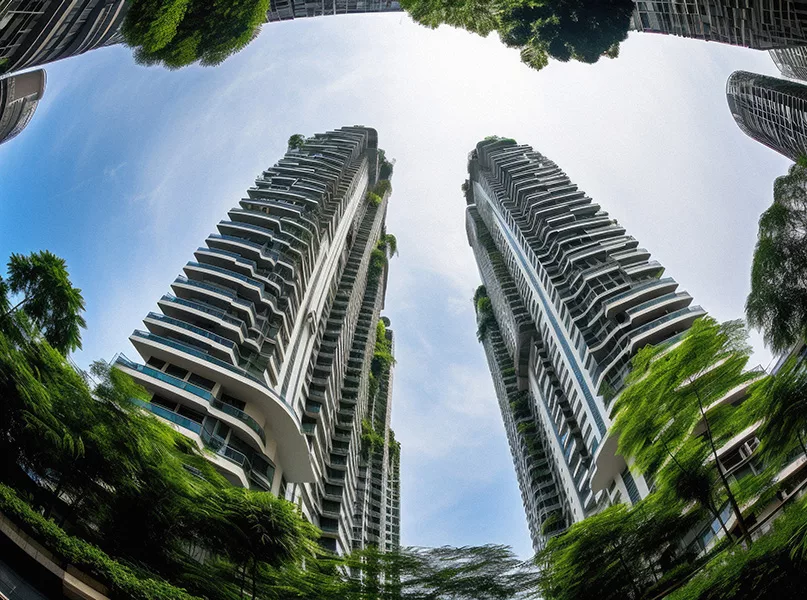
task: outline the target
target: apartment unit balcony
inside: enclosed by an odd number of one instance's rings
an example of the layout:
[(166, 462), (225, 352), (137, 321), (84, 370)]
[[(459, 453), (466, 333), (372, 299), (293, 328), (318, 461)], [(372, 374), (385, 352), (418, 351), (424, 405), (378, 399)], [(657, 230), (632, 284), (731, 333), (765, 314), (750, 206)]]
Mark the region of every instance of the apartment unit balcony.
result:
[(148, 365), (144, 365), (133, 362), (123, 355), (119, 355), (114, 364), (148, 390), (159, 391), (159, 395), (186, 405), (190, 404), (198, 411), (209, 414), (242, 432), (259, 451), (265, 451), (266, 434), (264, 428), (251, 416), (244, 411), (223, 402), (210, 391)]
[(185, 300), (195, 300), (227, 310), (232, 309), (251, 327), (257, 326), (258, 318), (254, 303), (238, 298), (237, 294), (233, 289), (206, 281), (190, 279), (184, 276), (178, 276), (171, 286), (176, 296)]
[(240, 368), (212, 356), (201, 349), (166, 337), (147, 332), (136, 330), (129, 338), (141, 356), (146, 360), (153, 357), (175, 365), (221, 384), (228, 393), (258, 407), (266, 417), (269, 429), (266, 436), (277, 441), (286, 479), (291, 482), (311, 481), (314, 475), (309, 456), (308, 446), (298, 417), (281, 396), (268, 387), (265, 378), (260, 379)]

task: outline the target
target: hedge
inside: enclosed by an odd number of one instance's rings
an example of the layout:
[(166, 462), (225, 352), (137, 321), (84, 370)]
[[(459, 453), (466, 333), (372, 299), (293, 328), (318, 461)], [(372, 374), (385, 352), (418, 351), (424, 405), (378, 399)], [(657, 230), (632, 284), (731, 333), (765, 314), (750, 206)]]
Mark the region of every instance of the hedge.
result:
[(64, 561), (97, 577), (112, 589), (114, 597), (138, 600), (201, 600), (184, 590), (159, 579), (139, 577), (134, 570), (116, 561), (97, 547), (80, 538), (69, 535), (51, 520), (45, 518), (17, 496), (16, 492), (8, 486), (0, 484), (0, 511), (25, 530), (37, 541)]

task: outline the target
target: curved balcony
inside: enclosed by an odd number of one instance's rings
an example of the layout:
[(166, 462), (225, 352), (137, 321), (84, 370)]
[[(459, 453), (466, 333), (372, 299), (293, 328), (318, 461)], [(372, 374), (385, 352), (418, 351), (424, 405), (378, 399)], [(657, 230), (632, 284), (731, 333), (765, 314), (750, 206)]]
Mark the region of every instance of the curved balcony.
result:
[(277, 313), (281, 313), (278, 297), (272, 292), (267, 290), (263, 283), (251, 277), (246, 276), (230, 269), (204, 263), (190, 262), (183, 268), (190, 279), (197, 281), (204, 276), (212, 277), (228, 285), (236, 284), (244, 296), (255, 302), (263, 302), (271, 307)]
[(231, 306), (237, 310), (246, 313), (249, 326), (254, 326), (258, 321), (257, 313), (254, 303), (238, 298), (237, 294), (233, 289), (208, 282), (190, 279), (180, 274), (172, 284), (172, 289), (177, 296), (187, 300), (200, 296), (211, 302), (217, 302), (224, 306)]
[(170, 337), (179, 336), (181, 341), (185, 341), (195, 346), (203, 345), (209, 348), (208, 352), (218, 358), (227, 360), (234, 365), (238, 365), (241, 358), (236, 344), (231, 340), (211, 332), (206, 329), (191, 324), (184, 321), (155, 312), (150, 312), (143, 321), (149, 331), (155, 334)]
[[(123, 355), (119, 355), (116, 361), (116, 365), (142, 385), (149, 387), (158, 387), (161, 392), (168, 396), (177, 396), (182, 399), (182, 393), (177, 394), (171, 390), (181, 390), (198, 398), (204, 400), (206, 404), (213, 408), (212, 415), (230, 425), (245, 424), (257, 437), (256, 446), (262, 451), (267, 438), (264, 430), (255, 419), (242, 410), (227, 404), (216, 398), (210, 391), (149, 366), (136, 363)], [(236, 421), (227, 418), (227, 416), (233, 417)], [(217, 410), (224, 415), (216, 414)]]
[(595, 494), (607, 488), (611, 482), (625, 469), (627, 465), (625, 459), (617, 453), (619, 439), (617, 434), (612, 433), (598, 447), (594, 457), (590, 480), (591, 484), (591, 490)]
[(230, 315), (223, 310), (199, 301), (187, 300), (170, 295), (165, 295), (157, 302), (165, 315), (173, 317), (184, 314), (188, 314), (207, 319), (219, 326), (239, 334), (236, 343), (243, 343), (249, 336), (248, 329), (244, 321)]
[(201, 424), (184, 417), (165, 408), (137, 398), (130, 398), (131, 402), (176, 425), (182, 428), (190, 431), (196, 434), (201, 434), (202, 428)]
[(297, 483), (314, 480), (314, 472), (310, 462), (309, 448), (296, 413), (288, 406), (283, 398), (263, 381), (242, 369), (215, 358), (196, 347), (144, 331), (136, 330), (129, 339), (144, 359), (155, 357), (222, 384), (228, 393), (258, 407), (266, 417), (266, 437), (276, 441), (278, 448), (278, 462), (282, 465), (288, 481)]
[(644, 301), (648, 295), (656, 296), (674, 291), (678, 286), (677, 282), (673, 279), (668, 277), (642, 284), (625, 291), (609, 298), (603, 302), (606, 317), (611, 318), (618, 312), (629, 308)]

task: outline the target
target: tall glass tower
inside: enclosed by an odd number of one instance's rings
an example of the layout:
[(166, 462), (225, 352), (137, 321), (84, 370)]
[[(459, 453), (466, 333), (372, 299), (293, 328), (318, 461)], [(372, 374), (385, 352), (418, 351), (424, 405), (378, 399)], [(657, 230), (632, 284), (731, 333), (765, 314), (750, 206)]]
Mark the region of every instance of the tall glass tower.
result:
[(672, 340), (686, 331), (703, 312), (671, 277), (663, 277), (663, 269), (620, 225), (572, 183), (556, 164), (529, 147), (509, 139), (491, 138), (479, 143), (469, 156), (469, 179), (464, 187), (467, 201), (466, 229), (484, 285), (475, 296), (479, 332), (493, 377), (535, 549), (539, 550), (550, 536), (617, 501), (635, 502), (648, 493), (647, 483), (631, 474), (624, 459), (616, 454), (616, 440), (608, 435), (613, 400), (623, 386), (632, 356), (643, 346)]
[(736, 71), (729, 77), (726, 89), (727, 99), (730, 111), (740, 129), (752, 138), (794, 161), (807, 155), (807, 85), (795, 82), (743, 71)]
[(386, 459), (390, 447), (391, 361), (379, 364), (377, 346), (391, 349), (391, 331), (379, 324), (384, 301), (387, 273), (383, 236), (390, 184), (379, 180), (380, 162), (376, 130), (356, 125), (313, 136), (265, 171), (198, 249), (143, 324), (130, 338), (144, 365), (120, 355), (115, 364), (148, 390), (152, 397), (141, 405), (196, 442), (219, 471), (235, 485), (270, 491), (300, 505), (305, 516), (323, 531), (325, 547), (340, 554), (371, 541), (383, 546), (386, 540), (384, 523), (389, 480)]

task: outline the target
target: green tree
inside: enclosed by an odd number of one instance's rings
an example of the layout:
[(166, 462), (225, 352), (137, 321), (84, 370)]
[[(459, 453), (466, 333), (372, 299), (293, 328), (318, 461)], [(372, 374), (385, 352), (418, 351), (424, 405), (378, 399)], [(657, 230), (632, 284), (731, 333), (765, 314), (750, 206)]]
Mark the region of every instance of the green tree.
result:
[(241, 588), (243, 594), (247, 573), (251, 588), (250, 597), (255, 597), (258, 588), (261, 562), (276, 568), (287, 562), (301, 563), (304, 559), (316, 556), (316, 541), (318, 530), (301, 518), (295, 505), (271, 494), (251, 492), (242, 488), (225, 487), (218, 492), (214, 502), (218, 509), (217, 526), (212, 536), (235, 562), (241, 566), (242, 579)]
[[(392, 178), (394, 167), (394, 160), (387, 160), (385, 151), (379, 148), (378, 153), (379, 174), (378, 176), (380, 181), (387, 181)], [(381, 196), (382, 192), (375, 191)]]
[(636, 459), (634, 467), (653, 476), (670, 456), (686, 446), (702, 427), (704, 437), (712, 456), (714, 467), (743, 534), (750, 545), (751, 541), (743, 515), (721, 464), (717, 457), (717, 441), (707, 409), (731, 389), (759, 375), (755, 372), (744, 372), (750, 353), (746, 332), (741, 322), (733, 321), (720, 324), (708, 316), (697, 320), (679, 343), (672, 346), (648, 347), (637, 353), (625, 388), (616, 401), (614, 429), (619, 435), (619, 454)]
[[(64, 260), (47, 251), (33, 252), (27, 256), (12, 254), (8, 263), (8, 277), (5, 282), (0, 277), (0, 331), (19, 337), (20, 330), (30, 330), (29, 324), (40, 331), (49, 344), (65, 355), (74, 350), (81, 348), (81, 329), (87, 326), (82, 315), (85, 305), (80, 289), (73, 287)], [(21, 295), (20, 299), (12, 307), (9, 293)]]
[(417, 22), (432, 28), (444, 24), (465, 29), (484, 36), (496, 30), (505, 44), (520, 49), (522, 61), (533, 68), (540, 69), (547, 65), (550, 57), (563, 62), (573, 59), (592, 64), (602, 56), (617, 57), (620, 42), (626, 39), (634, 4), (631, 0), (548, 0), (541, 2), (530, 0), (402, 0), (401, 4)]
[(305, 137), (301, 134), (293, 134), (288, 141), (288, 152), (293, 150), (302, 148), (305, 142)]
[(761, 453), (771, 459), (782, 459), (788, 455), (794, 447), (799, 447), (807, 457), (807, 445), (805, 441), (807, 426), (807, 366), (794, 355), (784, 363), (781, 369), (756, 388), (755, 393), (760, 403), (759, 413), (762, 417), (762, 422), (756, 434), (761, 441)]
[(477, 337), (480, 342), (486, 337), (491, 327), (496, 326), (497, 324), (493, 310), (491, 301), (487, 294), (485, 285), (480, 285), (476, 290), (474, 294), (473, 301), (475, 309), (477, 321)]
[(685, 513), (681, 502), (660, 501), (659, 496), (651, 496), (632, 507), (618, 504), (571, 526), (565, 533), (549, 540), (546, 547), (537, 557), (541, 572), (539, 587), (542, 597), (547, 600), (615, 600), (643, 598), (648, 589), (656, 585), (664, 572), (687, 563), (691, 556), (679, 552), (680, 539), (698, 522), (698, 513)]
[(765, 342), (776, 352), (785, 352), (807, 335), (807, 167), (802, 164), (793, 164), (786, 176), (778, 177), (774, 184), (772, 205), (762, 215), (759, 222), (758, 239), (753, 258), (751, 277), (751, 291), (746, 302), (746, 314), (750, 325), (762, 330)]
[(131, 4), (122, 29), (126, 43), (135, 49), (135, 56), (138, 63), (146, 65), (161, 64), (169, 68), (179, 68), (197, 62), (205, 66), (218, 65), (230, 56), (247, 46), (257, 35), (266, 18), (270, 0), (134, 0)]
[(538, 571), (533, 565), (519, 560), (508, 547), (497, 545), (463, 547), (403, 548), (398, 551), (382, 552), (373, 547), (351, 554), (346, 560), (346, 564), (355, 575), (348, 583), (347, 597), (360, 599), (419, 600), (448, 599), (457, 600), (504, 600), (518, 598), (537, 598)]

